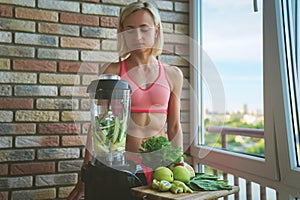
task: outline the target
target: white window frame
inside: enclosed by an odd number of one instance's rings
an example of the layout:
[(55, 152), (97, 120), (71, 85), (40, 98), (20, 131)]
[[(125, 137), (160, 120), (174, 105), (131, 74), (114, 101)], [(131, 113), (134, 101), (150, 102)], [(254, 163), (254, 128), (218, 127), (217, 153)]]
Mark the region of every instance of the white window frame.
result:
[[(279, 132), (286, 133), (284, 136), (277, 140), (278, 146), (282, 147), (282, 151), (278, 151), (280, 170), (280, 174), (282, 174), (282, 179), (283, 183), (291, 187), (295, 187), (300, 189), (300, 169), (298, 166), (297, 160), (293, 158), (296, 158), (297, 153), (295, 147), (296, 146), (293, 133), (294, 129), (292, 123), (292, 115), (291, 110), (289, 90), (287, 69), (289, 67), (293, 67), (297, 62), (291, 58), (285, 47), (286, 47), (287, 43), (296, 44), (295, 39), (291, 34), (291, 37), (286, 37), (284, 27), (280, 26), (279, 34), (280, 50), (280, 54), (282, 62), (281, 65), (283, 66), (281, 70), (282, 88), (282, 99), (280, 103), (285, 106), (278, 108), (278, 113), (286, 113), (286, 115), (280, 115), (276, 117), (279, 119), (277, 120), (283, 122), (277, 125), (279, 126), (275, 129)], [(283, 12), (287, 7), (284, 0), (282, 4), (278, 4), (278, 11)], [(283, 24), (283, 20), (287, 26), (287, 19), (280, 18), (280, 21), (277, 23)], [(295, 86), (299, 89), (299, 84)], [(279, 133), (277, 137), (280, 137)], [(290, 27), (291, 29), (294, 27)], [(286, 43), (283, 42), (286, 41)]]
[[(264, 67), (263, 72), (264, 106), (265, 158), (260, 158), (253, 156), (213, 148), (202, 145), (193, 144), (190, 149), (193, 157), (194, 163), (201, 163), (234, 175), (240, 177), (256, 182), (265, 186), (275, 188), (279, 193), (278, 199), (292, 199), (292, 196), (300, 198), (300, 172), (294, 167), (295, 163), (290, 162), (290, 157), (294, 156), (293, 147), (293, 139), (287, 133), (292, 130), (288, 123), (290, 119), (290, 109), (288, 93), (288, 88), (285, 69), (286, 65), (283, 61), (286, 52), (283, 52), (283, 36), (282, 16), (278, 13), (281, 13), (282, 7), (281, 1), (275, 1), (263, 0), (263, 65)], [(201, 0), (190, 0), (191, 19), (190, 32), (192, 37), (197, 45), (191, 45), (191, 59), (195, 66), (201, 66), (201, 35), (197, 34), (201, 32), (201, 8), (200, 6)], [(191, 119), (195, 119), (189, 123), (192, 125), (190, 130), (195, 132), (191, 133), (191, 138), (195, 133), (196, 137), (198, 132), (204, 127), (199, 126), (203, 115), (196, 112), (202, 109), (202, 101), (191, 98)], [(190, 80), (194, 90), (197, 94), (196, 96), (201, 95), (201, 83), (199, 79), (199, 70), (201, 73), (201, 68), (190, 70)], [(193, 140), (198, 142), (198, 137)]]

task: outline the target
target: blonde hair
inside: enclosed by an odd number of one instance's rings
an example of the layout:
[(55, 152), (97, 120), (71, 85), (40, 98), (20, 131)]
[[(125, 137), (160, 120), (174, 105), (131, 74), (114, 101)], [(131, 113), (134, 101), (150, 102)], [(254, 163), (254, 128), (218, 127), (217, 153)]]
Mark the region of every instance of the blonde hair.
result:
[(164, 43), (162, 26), (161, 19), (159, 12), (156, 6), (152, 3), (146, 2), (147, 1), (143, 1), (139, 2), (135, 2), (128, 5), (122, 9), (119, 17), (119, 21), (117, 30), (118, 36), (118, 40), (117, 44), (119, 52), (121, 58), (126, 58), (130, 53), (125, 43), (125, 41), (123, 37), (123, 34), (121, 34), (124, 20), (131, 14), (139, 10), (147, 10), (152, 16), (154, 21), (155, 27), (159, 27), (159, 32), (157, 36), (154, 44), (152, 48), (152, 54), (156, 56), (158, 56), (162, 53), (163, 43)]

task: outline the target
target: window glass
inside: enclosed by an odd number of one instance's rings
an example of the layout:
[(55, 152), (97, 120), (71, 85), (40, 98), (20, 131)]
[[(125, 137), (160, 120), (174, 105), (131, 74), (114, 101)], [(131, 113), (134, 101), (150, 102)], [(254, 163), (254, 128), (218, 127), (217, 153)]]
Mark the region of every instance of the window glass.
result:
[(222, 82), (225, 98), (225, 109), (218, 109), (218, 106), (214, 106), (214, 99), (212, 88), (207, 81), (203, 77), (202, 90), (204, 131), (201, 134), (202, 144), (233, 151), (261, 156), (264, 156), (264, 139), (263, 87), (262, 26), (262, 2), (258, 0), (258, 12), (254, 11), (253, 1), (227, 0), (202, 0), (201, 8), (202, 12), (201, 19), (201, 41), (202, 49), (211, 62), (202, 62), (201, 70), (204, 75), (207, 74), (211, 67), (215, 67)]
[[(297, 71), (298, 86), (297, 90), (299, 95), (300, 75), (300, 37), (300, 13), (299, 8), (300, 10), (300, 5), (299, 1), (296, 1), (297, 6), (294, 7), (298, 8), (296, 10), (297, 12), (295, 16), (296, 16), (295, 31), (296, 38), (296, 42), (297, 62)], [(300, 142), (299, 125), (300, 111), (298, 107), (298, 129), (297, 133), (295, 133), (296, 148), (297, 154), (297, 159), (298, 167), (300, 167)], [(299, 103), (300, 101), (299, 96), (298, 94), (297, 105), (300, 105)]]
[(285, 32), (287, 55), (287, 66), (289, 81), (291, 104), (293, 124), (294, 132), (293, 130), (294, 136), (293, 134), (296, 156), (296, 162), (299, 168), (300, 164), (300, 141), (299, 130), (300, 120), (299, 122), (300, 116), (300, 106), (299, 108), (300, 96), (299, 90), (300, 88), (300, 73), (299, 69), (300, 63), (300, 49), (299, 45), (300, 35), (299, 29), (300, 25), (300, 15), (299, 11), (300, 5), (298, 1), (286, 1), (284, 5), (286, 7), (285, 18)]

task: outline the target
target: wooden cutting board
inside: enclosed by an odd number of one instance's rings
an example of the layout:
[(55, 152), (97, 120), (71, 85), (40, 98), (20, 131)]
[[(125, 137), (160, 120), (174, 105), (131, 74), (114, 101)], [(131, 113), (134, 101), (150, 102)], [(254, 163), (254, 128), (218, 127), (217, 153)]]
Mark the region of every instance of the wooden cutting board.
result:
[(192, 193), (188, 193), (174, 194), (168, 191), (169, 192), (161, 192), (154, 190), (149, 186), (141, 186), (139, 187), (131, 188), (131, 192), (133, 196), (138, 197), (144, 197), (145, 200), (207, 200), (216, 199), (220, 197), (224, 197), (230, 195), (230, 194), (234, 194), (239, 192), (239, 187), (234, 185), (232, 190), (228, 190), (208, 191), (195, 191)]

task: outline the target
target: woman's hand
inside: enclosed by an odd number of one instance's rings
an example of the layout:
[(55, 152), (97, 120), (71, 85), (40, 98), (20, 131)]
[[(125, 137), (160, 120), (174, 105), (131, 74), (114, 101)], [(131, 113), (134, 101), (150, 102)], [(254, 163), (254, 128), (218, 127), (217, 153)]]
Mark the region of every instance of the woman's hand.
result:
[(84, 194), (84, 182), (81, 180), (79, 180), (75, 187), (69, 195), (67, 199), (68, 200), (80, 200), (80, 199)]

